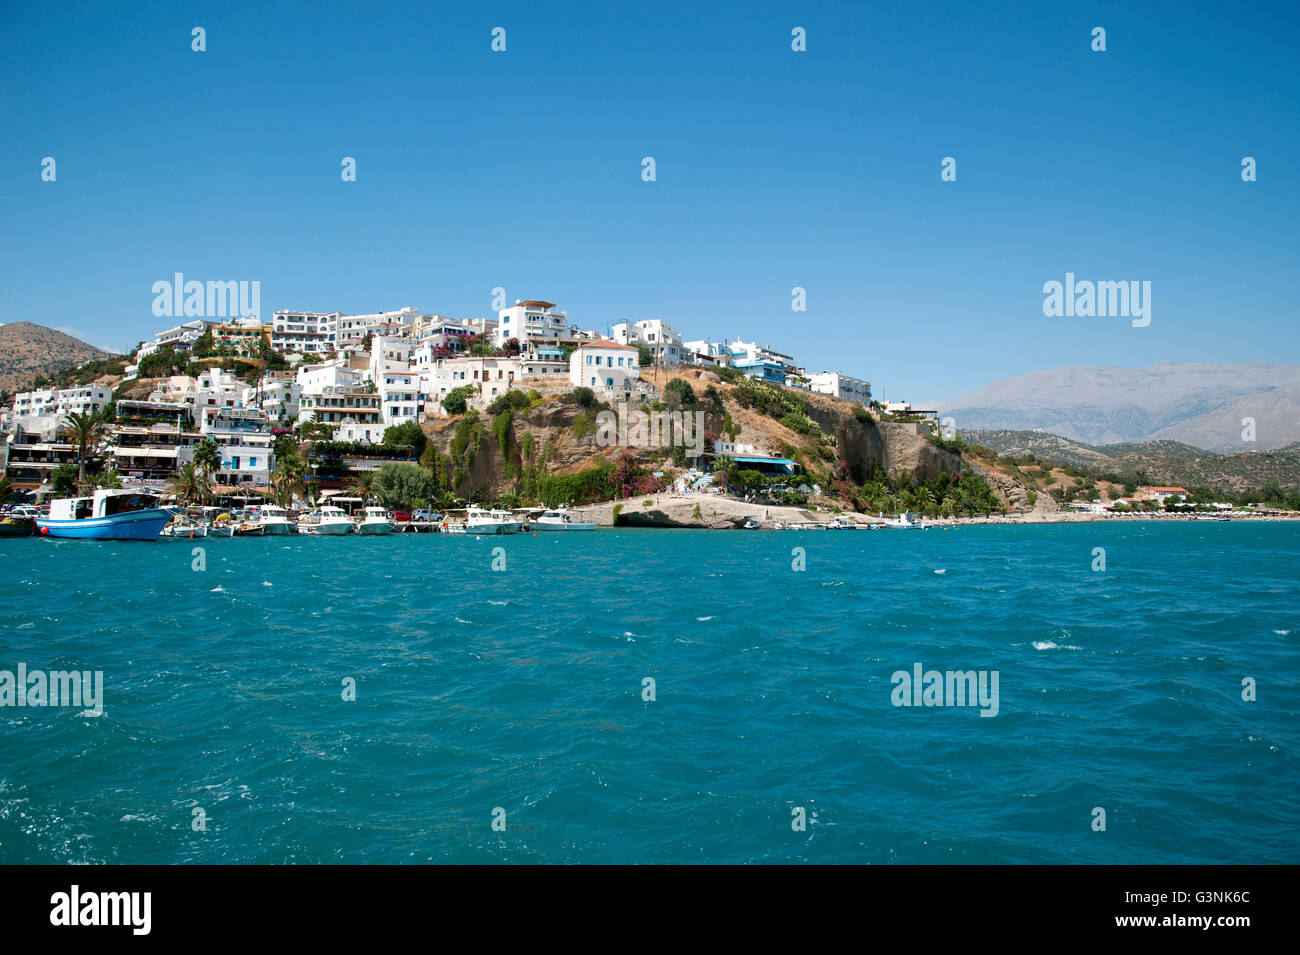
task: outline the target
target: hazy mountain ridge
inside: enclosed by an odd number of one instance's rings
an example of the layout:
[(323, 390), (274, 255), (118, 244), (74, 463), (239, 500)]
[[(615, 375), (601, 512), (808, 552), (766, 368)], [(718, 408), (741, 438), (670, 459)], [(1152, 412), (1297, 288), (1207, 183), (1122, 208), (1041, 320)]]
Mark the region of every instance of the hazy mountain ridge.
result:
[[(1300, 440), (1300, 365), (1253, 362), (1222, 365), (1198, 363), (1159, 363), (1144, 369), (1074, 365), (1001, 380), (938, 406), (942, 416), (954, 418), (959, 429), (1023, 431), (1041, 429), (1090, 446), (1169, 440), (1216, 452), (1281, 449)], [(1243, 440), (1245, 418), (1255, 419), (1255, 442)]]
[(1286, 490), (1300, 489), (1300, 441), (1281, 449), (1219, 454), (1174, 441), (1117, 444), (1097, 447), (1043, 431), (987, 430), (962, 430), (960, 435), (969, 442), (987, 447), (1003, 455), (1040, 458), (1056, 465), (1082, 468), (1095, 475), (1109, 474), (1140, 483), (1179, 485), (1190, 488), (1201, 485), (1235, 491), (1256, 490), (1272, 482)]
[(0, 389), (11, 391), (29, 388), (38, 374), (51, 378), (66, 369), (77, 367), (87, 362), (110, 357), (110, 353), (51, 328), (25, 321), (0, 325)]

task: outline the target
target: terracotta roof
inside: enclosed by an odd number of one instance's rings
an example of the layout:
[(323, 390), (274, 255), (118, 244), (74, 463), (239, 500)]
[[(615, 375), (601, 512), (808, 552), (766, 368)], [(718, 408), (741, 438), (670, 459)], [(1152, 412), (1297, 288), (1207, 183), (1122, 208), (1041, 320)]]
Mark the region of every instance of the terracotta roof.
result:
[(637, 351), (635, 347), (615, 342), (611, 340), (599, 340), (591, 342), (585, 342), (579, 347), (584, 348), (604, 348), (623, 349)]

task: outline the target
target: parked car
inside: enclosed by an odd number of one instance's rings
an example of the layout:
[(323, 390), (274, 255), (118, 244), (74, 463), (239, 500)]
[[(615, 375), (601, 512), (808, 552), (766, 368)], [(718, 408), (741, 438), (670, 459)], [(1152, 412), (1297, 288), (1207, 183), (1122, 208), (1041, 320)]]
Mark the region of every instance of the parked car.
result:
[(412, 520), (411, 512), (403, 510), (393, 510), (387, 513), (390, 520), (401, 523), (408, 522)]
[(416, 522), (436, 522), (442, 519), (441, 514), (429, 508), (420, 508), (413, 512), (412, 516), (412, 520)]

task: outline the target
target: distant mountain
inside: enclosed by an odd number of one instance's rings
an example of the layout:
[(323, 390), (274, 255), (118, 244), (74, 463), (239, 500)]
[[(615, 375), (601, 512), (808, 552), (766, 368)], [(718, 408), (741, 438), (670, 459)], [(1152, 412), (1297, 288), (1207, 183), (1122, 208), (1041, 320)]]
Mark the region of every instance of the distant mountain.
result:
[[(938, 406), (942, 415), (955, 418), (957, 429), (1028, 431), (1039, 429), (1094, 446), (1155, 441), (1173, 441), (1216, 452), (1261, 451), (1281, 448), (1300, 440), (1300, 365), (1257, 362), (1230, 364), (1159, 363), (1140, 370), (1116, 367), (1072, 365), (999, 381)], [(1244, 418), (1255, 420), (1255, 443), (1242, 439)]]
[(1272, 482), (1289, 491), (1300, 489), (1300, 442), (1281, 449), (1218, 454), (1173, 441), (1119, 444), (1096, 447), (1042, 431), (982, 430), (961, 430), (960, 435), (969, 442), (987, 447), (1005, 456), (1034, 457), (1056, 465), (1080, 468), (1096, 476), (1111, 475), (1138, 483), (1179, 485), (1190, 488), (1202, 485), (1218, 489), (1238, 491), (1257, 490)]
[(51, 378), (61, 371), (81, 365), (89, 361), (111, 357), (109, 353), (56, 330), (29, 322), (15, 322), (0, 325), (0, 389), (14, 391), (29, 387), (37, 374)]

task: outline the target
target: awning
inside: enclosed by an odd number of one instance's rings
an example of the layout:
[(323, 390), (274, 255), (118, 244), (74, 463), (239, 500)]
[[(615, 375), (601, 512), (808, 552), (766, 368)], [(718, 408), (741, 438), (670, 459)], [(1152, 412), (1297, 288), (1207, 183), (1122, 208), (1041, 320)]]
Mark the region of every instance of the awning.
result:
[(797, 466), (797, 462), (783, 458), (759, 457), (734, 457), (733, 460), (739, 463), (758, 463), (777, 464), (791, 466)]

